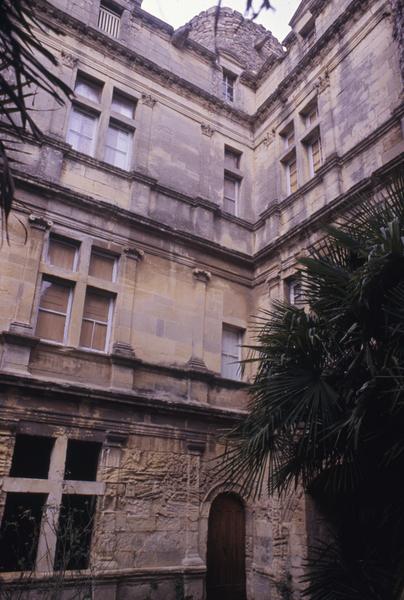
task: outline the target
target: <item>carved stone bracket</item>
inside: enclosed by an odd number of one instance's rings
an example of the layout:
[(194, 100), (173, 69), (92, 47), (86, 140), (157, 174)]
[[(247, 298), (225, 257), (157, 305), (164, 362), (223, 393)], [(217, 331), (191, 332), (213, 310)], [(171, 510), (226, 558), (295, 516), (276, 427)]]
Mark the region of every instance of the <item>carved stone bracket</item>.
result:
[(117, 357), (129, 358), (130, 359), (132, 358), (136, 358), (135, 353), (132, 347), (129, 343), (122, 342), (120, 341), (116, 341), (113, 345), (113, 354)]
[(330, 79), (328, 71), (324, 71), (326, 72), (316, 80), (318, 81), (315, 84), (315, 88), (319, 94), (326, 90), (330, 85)]
[(137, 261), (143, 260), (144, 256), (144, 251), (140, 249), (133, 247), (128, 247), (124, 249), (124, 254), (129, 258), (131, 258)]
[(143, 93), (141, 99), (142, 103), (147, 106), (151, 108), (153, 108), (157, 102), (151, 95)]
[(201, 281), (207, 284), (211, 279), (211, 272), (207, 271), (197, 268), (196, 267), (193, 271), (193, 276), (196, 280)]
[(62, 50), (61, 53), (61, 61), (64, 66), (69, 66), (67, 67), (74, 68), (78, 63), (79, 59), (71, 54)]
[(203, 372), (207, 372), (208, 370), (204, 360), (196, 356), (191, 356), (191, 358), (186, 362), (187, 366), (189, 369), (198, 371)]
[(32, 228), (40, 230), (45, 231), (53, 226), (53, 222), (40, 215), (30, 214), (28, 218), (29, 224)]
[(267, 132), (264, 137), (263, 140), (265, 147), (269, 147), (271, 145), (275, 138), (275, 129), (271, 129), (273, 130)]
[(203, 123), (202, 122), (201, 127), (202, 134), (208, 137), (212, 137), (215, 131), (209, 124), (205, 124)]

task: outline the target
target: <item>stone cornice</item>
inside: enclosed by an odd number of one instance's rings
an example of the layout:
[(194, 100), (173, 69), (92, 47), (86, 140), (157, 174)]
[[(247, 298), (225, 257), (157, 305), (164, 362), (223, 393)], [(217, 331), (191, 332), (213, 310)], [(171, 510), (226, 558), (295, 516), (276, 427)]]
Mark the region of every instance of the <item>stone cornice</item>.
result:
[[(307, 70), (320, 63), (329, 50), (329, 45), (336, 36), (340, 39), (344, 31), (344, 27), (353, 17), (358, 12), (365, 12), (368, 5), (373, 3), (377, 0), (353, 0), (346, 9), (330, 26), (304, 55), (295, 66), (281, 82), (274, 91), (257, 110), (253, 118), (255, 128), (264, 121), (274, 103), (283, 98), (287, 98), (292, 88), (296, 88), (297, 85), (307, 77)], [(267, 75), (268, 66), (265, 63), (257, 76), (257, 88), (261, 84), (263, 80)], [(378, 12), (372, 15), (372, 20), (377, 19), (378, 13), (382, 15), (385, 8), (385, 4)], [(282, 56), (279, 60), (283, 60)]]
[(193, 246), (209, 255), (221, 256), (222, 258), (239, 266), (250, 269), (252, 265), (252, 259), (250, 255), (234, 250), (229, 249), (219, 244), (188, 232), (184, 232), (162, 223), (99, 199), (76, 192), (52, 182), (22, 172), (14, 171), (16, 180), (21, 188), (29, 190), (34, 189), (44, 197), (58, 198), (64, 202), (70, 203), (76, 207), (80, 207), (90, 212), (101, 213), (109, 218), (125, 220), (142, 231), (148, 231), (156, 233), (161, 237), (171, 238), (177, 242)]
[[(37, 5), (42, 11), (41, 18), (46, 21), (50, 19), (58, 22), (60, 28), (69, 27), (86, 36), (86, 43), (95, 48), (99, 47), (97, 42), (101, 42), (104, 51), (114, 52), (114, 57), (120, 57), (124, 60), (129, 60), (131, 65), (144, 75), (157, 81), (165, 87), (174, 87), (179, 95), (187, 95), (192, 94), (196, 99), (204, 101), (208, 107), (242, 124), (253, 128), (259, 125), (266, 117), (273, 103), (288, 96), (291, 87), (295, 87), (307, 74), (307, 69), (312, 68), (314, 64), (318, 64), (326, 53), (329, 44), (335, 36), (341, 37), (345, 24), (359, 11), (364, 12), (369, 4), (373, 3), (377, 0), (353, 0), (345, 10), (322, 35), (308, 52), (300, 59), (296, 65), (280, 83), (274, 91), (252, 116), (231, 106), (219, 97), (209, 93), (192, 83), (165, 69), (116, 40), (111, 38), (95, 28), (89, 26), (52, 5), (45, 0), (36, 0)], [(257, 76), (247, 72), (242, 73), (241, 81), (251, 89), (256, 90), (268, 74), (268, 70), (275, 64), (284, 60), (285, 56), (278, 57), (274, 53), (262, 66)], [(172, 27), (167, 25), (141, 9), (135, 8), (133, 13), (154, 28), (165, 33), (168, 41), (173, 31)], [(192, 40), (187, 40), (186, 48), (194, 51), (213, 64), (217, 55)], [(317, 16), (325, 4), (324, 0), (319, 0), (313, 4), (313, 10)]]
[(104, 52), (110, 51), (114, 53), (114, 58), (129, 61), (131, 66), (135, 68), (137, 72), (142, 74), (149, 79), (153, 79), (166, 88), (174, 87), (179, 95), (187, 95), (191, 94), (207, 103), (210, 108), (242, 124), (249, 124), (252, 117), (246, 113), (233, 107), (220, 98), (214, 95), (154, 62), (99, 30), (86, 24), (43, 0), (36, 0), (36, 5), (41, 11), (41, 20), (50, 24), (55, 20), (62, 31), (71, 28), (86, 38), (86, 45), (92, 47), (96, 50), (101, 47)]
[[(46, 379), (42, 377), (28, 377), (0, 372), (0, 389), (4, 390), (10, 387), (17, 389), (22, 389), (26, 396), (28, 392), (40, 393), (42, 397), (49, 396), (53, 397), (57, 394), (61, 395), (67, 400), (73, 400), (82, 399), (87, 401), (129, 406), (144, 412), (155, 412), (161, 415), (175, 414), (177, 416), (185, 415), (215, 421), (236, 421), (246, 415), (245, 411), (219, 408), (211, 405), (206, 405), (183, 401), (173, 400), (164, 400), (159, 397), (155, 397), (132, 390), (125, 391), (116, 389), (109, 389), (93, 387), (78, 384), (68, 383), (64, 380), (58, 381)], [(229, 381), (218, 377), (211, 380), (214, 386), (228, 387)], [(194, 377), (202, 380), (206, 379), (207, 374), (200, 372), (195, 372)], [(247, 388), (248, 386), (239, 382), (229, 382), (234, 384), (233, 388)], [(189, 370), (184, 369), (177, 374), (182, 378), (187, 378)]]

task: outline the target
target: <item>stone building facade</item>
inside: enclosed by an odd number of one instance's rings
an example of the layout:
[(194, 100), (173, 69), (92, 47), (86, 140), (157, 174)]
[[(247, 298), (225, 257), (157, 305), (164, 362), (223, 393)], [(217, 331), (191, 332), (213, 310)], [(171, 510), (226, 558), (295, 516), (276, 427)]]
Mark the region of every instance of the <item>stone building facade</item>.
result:
[[(141, 0), (37, 0), (44, 28), (38, 35), (59, 60), (58, 75), (76, 91), (74, 101), (60, 108), (38, 90), (32, 101), (45, 136), (41, 143), (27, 138), (27, 152), (15, 167), (17, 187), (14, 211), (9, 221), (10, 241), (0, 248), (0, 392), (0, 505), (3, 516), (0, 539), (0, 574), (3, 585), (18, 579), (23, 568), (42, 583), (62, 561), (69, 511), (92, 514), (89, 527), (73, 517), (72, 529), (80, 534), (84, 554), (65, 563), (66, 581), (84, 572), (92, 582), (85, 595), (97, 600), (270, 599), (300, 598), (300, 584), (309, 527), (305, 499), (299, 494), (284, 500), (241, 498), (236, 485), (225, 489), (217, 478), (215, 460), (221, 451), (220, 432), (236, 423), (246, 411), (249, 368), (241, 375), (234, 362), (246, 355), (240, 345), (251, 341), (251, 317), (278, 297), (298, 302), (297, 257), (321, 236), (321, 226), (339, 214), (357, 192), (376, 185), (377, 177), (402, 161), (404, 108), (402, 91), (400, 2), (385, 0), (303, 0), (291, 21), (292, 30), (281, 45), (268, 30), (223, 7), (215, 36), (215, 9), (201, 13), (177, 31), (141, 9)], [(220, 539), (237, 530), (234, 587), (225, 593), (225, 581), (215, 581), (214, 564), (223, 559)], [(30, 557), (5, 524), (24, 519), (24, 511), (30, 511), (31, 525), (24, 528), (24, 545), (31, 544)]]

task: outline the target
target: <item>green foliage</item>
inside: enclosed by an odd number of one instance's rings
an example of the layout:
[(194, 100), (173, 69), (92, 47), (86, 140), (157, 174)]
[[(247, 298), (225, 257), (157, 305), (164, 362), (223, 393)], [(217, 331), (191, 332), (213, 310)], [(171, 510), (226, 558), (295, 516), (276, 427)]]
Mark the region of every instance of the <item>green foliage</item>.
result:
[(301, 261), (301, 274), (307, 311), (280, 302), (274, 303), (272, 310), (257, 320), (257, 342), (253, 349), (258, 368), (251, 392), (250, 414), (229, 436), (223, 466), (227, 479), (240, 482), (245, 493), (258, 495), (266, 485), (269, 492), (285, 493), (302, 484), (332, 527), (334, 539), (309, 566), (308, 593), (313, 600), (396, 600), (403, 589), (404, 493), (400, 482), (404, 468), (404, 179), (402, 168), (397, 168), (380, 185), (381, 191), (375, 196), (371, 193), (357, 197), (340, 225), (327, 228), (327, 237)]

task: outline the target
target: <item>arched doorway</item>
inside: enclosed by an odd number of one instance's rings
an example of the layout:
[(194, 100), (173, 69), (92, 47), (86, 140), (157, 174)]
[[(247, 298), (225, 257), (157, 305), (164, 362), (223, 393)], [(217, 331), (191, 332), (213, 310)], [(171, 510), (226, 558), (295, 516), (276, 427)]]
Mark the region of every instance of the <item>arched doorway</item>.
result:
[(216, 497), (211, 506), (208, 523), (207, 564), (207, 600), (246, 600), (245, 553), (245, 514), (244, 507), (241, 501), (235, 494), (223, 493)]

